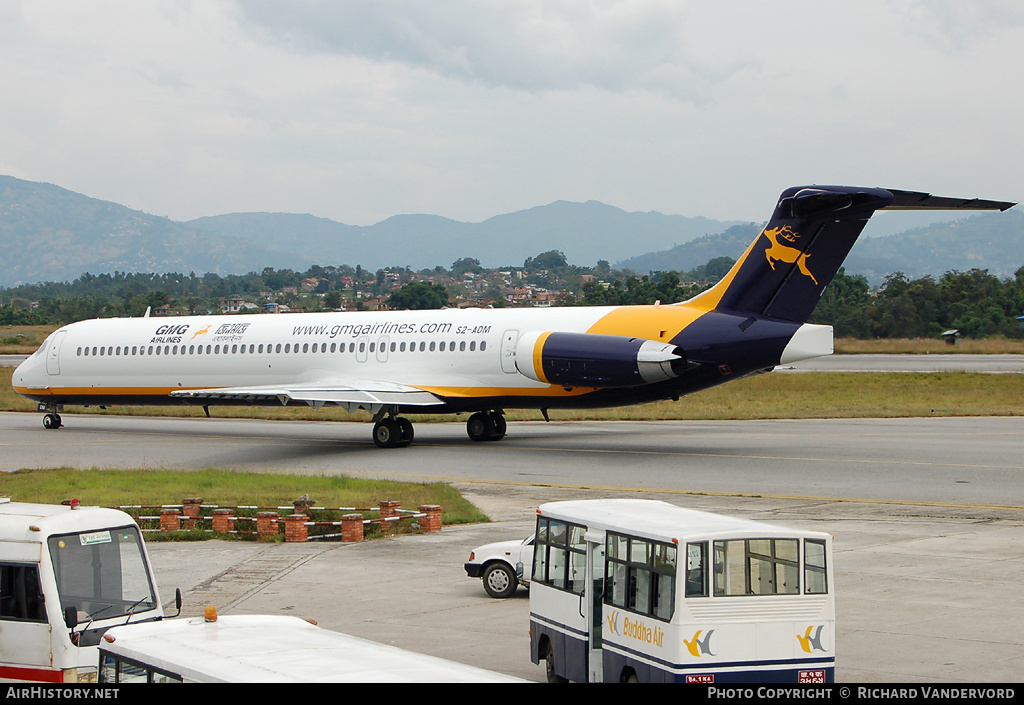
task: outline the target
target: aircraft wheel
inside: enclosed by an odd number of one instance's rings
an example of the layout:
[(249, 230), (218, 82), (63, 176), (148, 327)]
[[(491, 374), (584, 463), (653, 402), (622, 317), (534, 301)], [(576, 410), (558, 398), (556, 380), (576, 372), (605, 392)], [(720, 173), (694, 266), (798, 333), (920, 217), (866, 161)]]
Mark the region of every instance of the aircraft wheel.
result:
[(506, 434), (507, 424), (505, 417), (497, 412), (491, 415), (494, 431), (492, 436), (489, 440), (497, 441), (503, 439)]
[(398, 446), (401, 440), (402, 436), (400, 428), (395, 419), (389, 417), (381, 420), (374, 425), (373, 432), (373, 438), (376, 445), (382, 448), (392, 448)]
[(488, 414), (481, 412), (472, 414), (467, 422), (467, 433), (470, 439), (475, 442), (490, 440), (494, 433), (494, 424), (492, 419)]
[(395, 419), (401, 438), (399, 445), (404, 446), (411, 444), (414, 438), (414, 428), (412, 422), (402, 416)]
[(43, 416), (43, 426), (47, 429), (56, 429), (60, 428), (61, 424), (60, 416), (54, 413), (49, 413)]

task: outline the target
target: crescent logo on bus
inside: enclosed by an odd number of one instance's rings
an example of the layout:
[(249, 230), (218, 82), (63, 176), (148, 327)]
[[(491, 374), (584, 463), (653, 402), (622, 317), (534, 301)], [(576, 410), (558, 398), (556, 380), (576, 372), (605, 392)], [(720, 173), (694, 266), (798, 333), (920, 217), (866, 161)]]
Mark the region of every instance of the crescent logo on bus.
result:
[(698, 639), (704, 630), (697, 630), (692, 639), (692, 640), (683, 639), (690, 653), (695, 657), (699, 657), (703, 655), (715, 656), (710, 647), (710, 639), (715, 630), (712, 629), (707, 632), (703, 639)]
[(807, 629), (804, 635), (796, 635), (802, 649), (805, 653), (811, 653), (815, 650), (819, 650), (825, 652), (827, 651), (822, 644), (821, 639), (821, 635), (824, 625), (818, 625), (813, 637), (811, 635), (812, 629), (814, 629), (814, 625), (810, 625)]

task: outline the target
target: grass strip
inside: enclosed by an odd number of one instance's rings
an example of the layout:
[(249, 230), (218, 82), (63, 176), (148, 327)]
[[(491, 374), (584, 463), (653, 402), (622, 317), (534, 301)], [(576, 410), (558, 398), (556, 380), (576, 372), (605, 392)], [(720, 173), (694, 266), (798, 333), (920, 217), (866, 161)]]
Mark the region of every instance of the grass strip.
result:
[[(342, 476), (301, 475), (208, 468), (194, 471), (146, 470), (118, 470), (57, 468), (0, 473), (0, 495), (15, 501), (54, 504), (73, 497), (79, 499), (83, 505), (117, 507), (129, 505), (180, 505), (185, 498), (202, 498), (204, 505), (277, 507), (286, 506), (306, 494), (321, 508), (351, 507), (364, 508), (377, 507), (381, 501), (400, 501), (403, 510), (415, 510), (422, 505), (442, 505), (444, 525), (486, 522), (489, 518), (461, 496), (455, 489), (443, 482), (419, 483), (353, 478)], [(337, 521), (343, 512), (314, 512), (315, 521)], [(159, 514), (159, 510), (125, 509), (132, 516)], [(238, 516), (251, 516), (256, 512), (239, 510)], [(193, 538), (207, 537), (209, 532), (195, 532)], [(376, 513), (369, 513), (366, 518), (376, 518)], [(154, 533), (152, 539), (161, 538)]]

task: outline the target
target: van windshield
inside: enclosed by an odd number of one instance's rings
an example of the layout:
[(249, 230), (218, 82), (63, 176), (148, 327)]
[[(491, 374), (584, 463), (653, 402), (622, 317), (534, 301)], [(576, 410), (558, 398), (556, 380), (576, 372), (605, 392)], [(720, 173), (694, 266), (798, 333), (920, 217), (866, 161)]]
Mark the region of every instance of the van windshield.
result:
[(79, 623), (120, 617), (153, 609), (158, 606), (142, 546), (142, 539), (136, 526), (51, 536), (48, 540), (48, 547), (54, 570), (62, 611), (72, 606), (77, 610)]

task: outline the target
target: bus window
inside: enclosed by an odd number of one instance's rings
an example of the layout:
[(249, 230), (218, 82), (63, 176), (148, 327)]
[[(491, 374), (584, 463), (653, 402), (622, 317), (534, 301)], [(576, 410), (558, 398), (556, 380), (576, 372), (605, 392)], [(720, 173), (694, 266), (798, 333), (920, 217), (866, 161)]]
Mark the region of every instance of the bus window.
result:
[(609, 532), (606, 541), (606, 582), (605, 601), (609, 604), (666, 621), (670, 620), (673, 613), (677, 559), (677, 550), (674, 545), (631, 537), (626, 537)]
[(558, 589), (570, 591), (579, 594), (583, 593), (585, 582), (586, 548), (584, 539), (585, 527), (560, 521), (539, 517), (534, 554), (533, 580)]
[(825, 541), (808, 539), (805, 542), (805, 568), (804, 575), (806, 594), (826, 594), (828, 590), (826, 575)]
[(715, 596), (794, 594), (799, 594), (799, 572), (798, 551), (799, 541), (795, 539), (738, 539), (726, 541), (715, 541)]
[(685, 592), (686, 597), (708, 597), (707, 572), (707, 542), (687, 543), (686, 587)]

